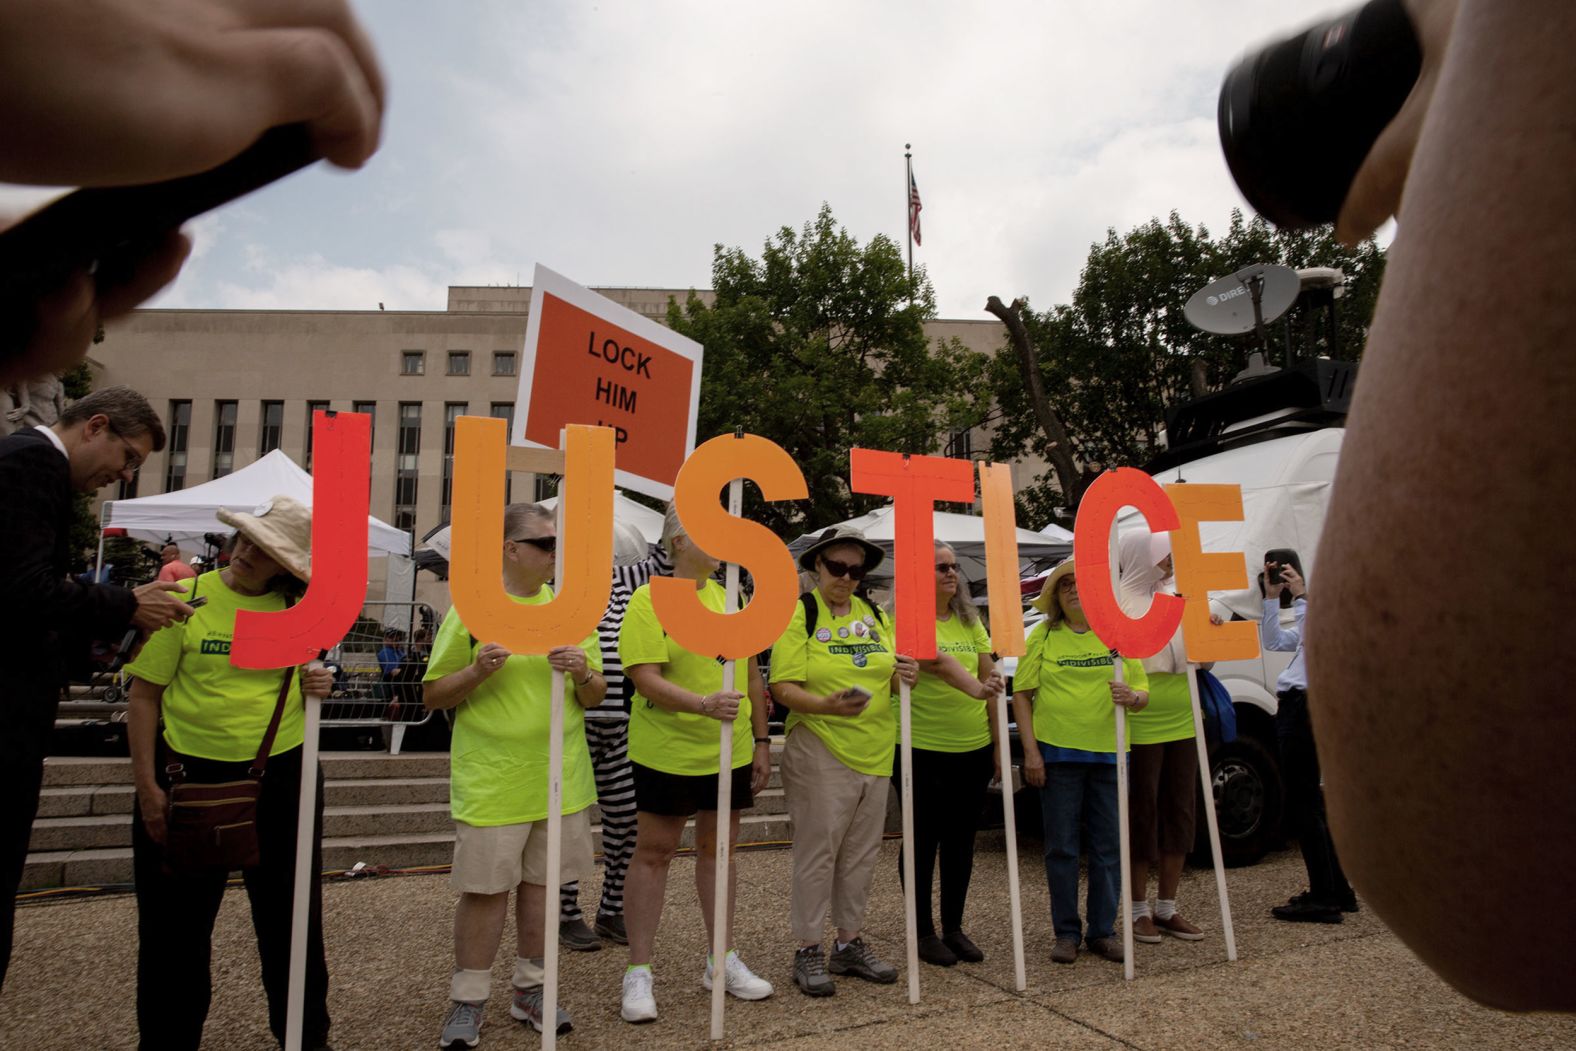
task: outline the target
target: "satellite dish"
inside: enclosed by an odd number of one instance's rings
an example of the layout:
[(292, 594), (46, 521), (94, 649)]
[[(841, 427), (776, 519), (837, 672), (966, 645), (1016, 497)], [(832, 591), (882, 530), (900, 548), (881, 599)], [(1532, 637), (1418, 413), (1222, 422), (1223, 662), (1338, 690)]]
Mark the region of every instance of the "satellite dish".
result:
[(1213, 282), (1194, 294), (1184, 306), (1184, 315), (1191, 324), (1204, 331), (1224, 335), (1248, 333), (1279, 318), (1296, 301), (1302, 286), (1298, 272), (1290, 267), (1271, 264), (1256, 264)]

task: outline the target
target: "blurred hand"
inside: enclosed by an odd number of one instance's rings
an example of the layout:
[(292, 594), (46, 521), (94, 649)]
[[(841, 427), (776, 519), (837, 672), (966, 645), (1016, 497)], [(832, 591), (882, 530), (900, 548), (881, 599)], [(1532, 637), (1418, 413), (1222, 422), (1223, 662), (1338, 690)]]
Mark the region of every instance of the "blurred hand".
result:
[(303, 695), (321, 698), (329, 697), (333, 688), (333, 672), (323, 665), (315, 663), (300, 667), (299, 674), (300, 685)]
[(130, 623), (147, 634), (179, 621), (183, 621), (194, 613), (194, 609), (172, 593), (186, 594), (180, 585), (170, 581), (154, 581), (132, 589), (138, 605)]
[(1036, 741), (1027, 741), (1021, 768), (1025, 782), (1033, 787), (1040, 788), (1046, 784), (1046, 773), (1043, 758), (1039, 753)]
[(907, 655), (897, 654), (895, 658), (896, 665), (893, 673), (899, 681), (907, 684), (911, 687), (917, 682), (919, 667), (917, 660)]
[(345, 0), (316, 0), (310, 3), (262, 3), (248, 0), (106, 0), (88, 4), (40, 0), (9, 0), (0, 7), (0, 180), (47, 185), (116, 185), (158, 181), (207, 170), (238, 154), (272, 126), (306, 123), (321, 154), (340, 167), (359, 168), (379, 146), (385, 85), (372, 45)]
[(547, 655), (548, 663), (552, 669), (563, 672), (575, 683), (580, 683), (587, 679), (590, 671), (588, 661), (584, 650), (577, 646), (562, 646), (551, 649)]
[(770, 747), (769, 743), (758, 743), (754, 750), (752, 766), (751, 788), (753, 794), (758, 794), (766, 789), (770, 779), (771, 763)]
[(1296, 569), (1288, 565), (1282, 568), (1282, 578), (1287, 589), (1295, 599), (1304, 597), (1306, 593), (1306, 583)]
[(1397, 115), (1381, 132), (1349, 187), (1336, 224), (1336, 237), (1348, 245), (1355, 245), (1399, 211), (1412, 158), (1433, 93), (1458, 6), (1458, 0), (1402, 0), (1420, 42), (1422, 58), (1418, 79)]
[(976, 699), (984, 701), (994, 700), (1005, 689), (1005, 680), (998, 672), (992, 672), (985, 680), (981, 681), (979, 688), (975, 695)]
[(845, 690), (825, 698), (825, 714), (851, 717), (859, 715), (867, 706), (871, 698), (865, 694), (858, 694)]
[(1113, 682), (1109, 684), (1114, 704), (1126, 708), (1134, 712), (1139, 711), (1147, 706), (1148, 696), (1146, 692), (1135, 690), (1126, 683)]

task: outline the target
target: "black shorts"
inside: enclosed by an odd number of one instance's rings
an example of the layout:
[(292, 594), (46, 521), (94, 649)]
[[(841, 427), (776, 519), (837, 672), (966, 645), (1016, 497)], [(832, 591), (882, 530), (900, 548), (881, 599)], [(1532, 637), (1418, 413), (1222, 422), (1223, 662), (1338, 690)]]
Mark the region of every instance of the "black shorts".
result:
[[(680, 775), (660, 771), (632, 762), (637, 811), (666, 816), (689, 817), (700, 811), (717, 811), (717, 775)], [(733, 769), (730, 807), (736, 811), (753, 807), (753, 795), (751, 790), (752, 764), (746, 764)]]

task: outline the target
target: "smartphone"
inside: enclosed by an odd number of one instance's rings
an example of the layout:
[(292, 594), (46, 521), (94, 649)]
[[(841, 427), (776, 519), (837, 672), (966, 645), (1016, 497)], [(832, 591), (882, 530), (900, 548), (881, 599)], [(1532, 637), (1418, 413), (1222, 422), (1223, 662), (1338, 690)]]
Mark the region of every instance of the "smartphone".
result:
[(873, 698), (871, 692), (861, 687), (851, 687), (844, 691), (846, 696), (857, 699), (867, 704)]
[(205, 172), (152, 184), (80, 189), (59, 199), (0, 233), (0, 361), (22, 354), (31, 339), (36, 302), (76, 272), (86, 269), (103, 289), (124, 283), (151, 248), (192, 218), (286, 176), (321, 158), (305, 124), (273, 127), (241, 154)]
[(208, 596), (201, 596), (191, 600), (186, 603), (190, 608), (195, 609), (200, 608), (208, 602)]

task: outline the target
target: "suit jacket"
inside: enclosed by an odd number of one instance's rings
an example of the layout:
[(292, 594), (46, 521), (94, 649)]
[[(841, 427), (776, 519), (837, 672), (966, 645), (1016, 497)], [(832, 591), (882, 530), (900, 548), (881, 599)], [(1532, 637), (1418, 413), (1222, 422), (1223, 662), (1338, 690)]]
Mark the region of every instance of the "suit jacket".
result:
[(0, 439), (0, 605), (0, 657), (6, 669), (6, 680), (0, 689), (6, 708), (18, 703), (34, 705), (47, 696), (53, 722), (53, 701), (66, 680), (67, 640), (117, 637), (125, 632), (136, 609), (136, 599), (130, 590), (110, 585), (80, 583), (67, 577), (71, 557), (69, 534), (75, 514), (69, 462), (43, 433), (29, 428)]

